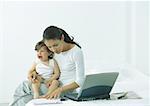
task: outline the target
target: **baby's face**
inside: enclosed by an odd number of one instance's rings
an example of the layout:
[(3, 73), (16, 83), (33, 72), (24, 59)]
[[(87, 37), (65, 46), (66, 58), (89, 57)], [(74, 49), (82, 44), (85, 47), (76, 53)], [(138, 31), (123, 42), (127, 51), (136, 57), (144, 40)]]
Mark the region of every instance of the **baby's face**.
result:
[(47, 46), (42, 46), (37, 52), (37, 57), (42, 61), (48, 61), (49, 60), (48, 55), (49, 57), (49, 53), (46, 47)]

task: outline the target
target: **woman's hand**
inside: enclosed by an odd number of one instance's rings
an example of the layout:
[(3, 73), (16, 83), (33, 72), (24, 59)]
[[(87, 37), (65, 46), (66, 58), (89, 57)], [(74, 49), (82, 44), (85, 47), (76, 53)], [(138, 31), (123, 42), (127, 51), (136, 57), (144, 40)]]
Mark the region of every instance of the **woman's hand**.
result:
[(58, 87), (60, 88), (58, 88), (51, 93), (50, 94), (48, 93), (40, 97), (41, 98), (51, 99), (55, 99), (59, 98), (61, 93), (62, 93), (62, 88)]
[(51, 93), (51, 95), (46, 99), (55, 99), (59, 98), (61, 93), (62, 93), (62, 87), (60, 87), (58, 88)]

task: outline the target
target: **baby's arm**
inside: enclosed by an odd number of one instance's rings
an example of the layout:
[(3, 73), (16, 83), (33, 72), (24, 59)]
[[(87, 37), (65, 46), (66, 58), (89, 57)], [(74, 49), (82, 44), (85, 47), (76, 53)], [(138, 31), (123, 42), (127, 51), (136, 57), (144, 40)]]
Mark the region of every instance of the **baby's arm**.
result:
[(36, 71), (35, 66), (35, 65), (34, 63), (29, 71), (28, 76), (29, 81), (31, 81), (33, 83), (37, 83), (41, 82), (42, 78)]
[(28, 78), (31, 82), (34, 77), (35, 77), (36, 70), (35, 66), (36, 68), (36, 64), (34, 62), (30, 69), (28, 73)]

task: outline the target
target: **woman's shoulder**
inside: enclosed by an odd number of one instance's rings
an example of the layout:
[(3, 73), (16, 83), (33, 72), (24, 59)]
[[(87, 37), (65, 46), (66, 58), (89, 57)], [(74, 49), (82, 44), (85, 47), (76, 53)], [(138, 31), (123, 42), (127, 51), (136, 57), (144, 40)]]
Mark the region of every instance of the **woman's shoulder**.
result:
[(83, 55), (82, 49), (76, 45), (72, 48), (72, 51), (70, 53), (70, 57), (72, 57), (74, 59), (78, 57), (82, 57)]
[(68, 52), (74, 53), (78, 52), (82, 52), (81, 48), (76, 45), (74, 45)]
[(56, 60), (60, 58), (64, 58), (65, 56), (65, 58), (72, 57), (80, 55), (83, 55), (81, 48), (79, 48), (76, 44), (74, 47), (67, 51), (63, 52), (62, 52), (59, 54), (55, 54), (54, 58), (56, 59)]
[(75, 45), (72, 50), (72, 53), (75, 53), (82, 52), (82, 49), (76, 45)]

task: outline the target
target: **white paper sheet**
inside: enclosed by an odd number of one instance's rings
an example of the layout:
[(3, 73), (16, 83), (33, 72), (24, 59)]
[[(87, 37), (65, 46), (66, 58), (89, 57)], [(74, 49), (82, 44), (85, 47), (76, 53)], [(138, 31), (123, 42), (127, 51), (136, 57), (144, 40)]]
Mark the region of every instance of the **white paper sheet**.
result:
[(61, 99), (56, 99), (48, 100), (50, 99), (45, 99), (41, 98), (43, 99), (34, 99), (29, 102), (27, 106), (30, 105), (34, 105), (39, 106), (53, 104), (59, 104), (63, 103), (59, 100)]

